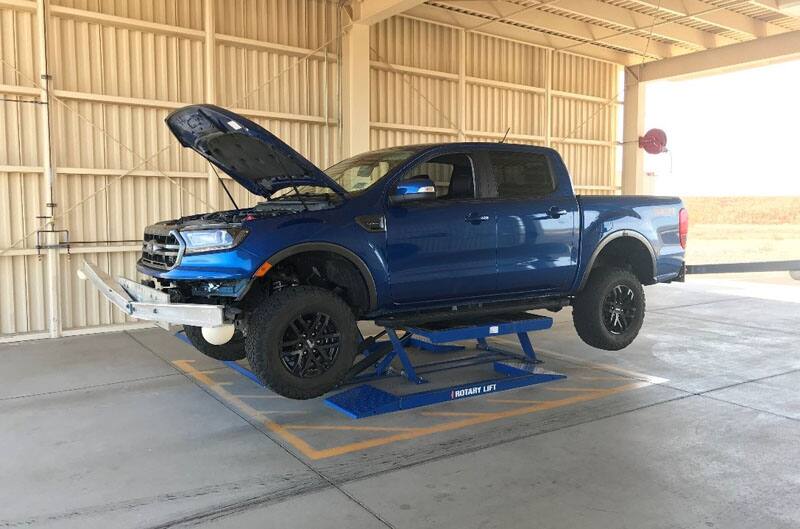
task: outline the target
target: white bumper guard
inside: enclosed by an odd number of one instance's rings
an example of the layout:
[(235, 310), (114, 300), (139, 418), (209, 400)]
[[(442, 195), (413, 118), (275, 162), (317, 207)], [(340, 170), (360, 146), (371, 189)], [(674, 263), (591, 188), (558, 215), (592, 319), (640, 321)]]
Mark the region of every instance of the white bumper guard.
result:
[(123, 277), (113, 278), (88, 261), (84, 261), (82, 268), (77, 271), (79, 277), (90, 281), (109, 301), (129, 316), (141, 320), (152, 321), (169, 330), (170, 324), (204, 327), (217, 327), (226, 325), (223, 306), (182, 303), (171, 303), (168, 293), (149, 287)]

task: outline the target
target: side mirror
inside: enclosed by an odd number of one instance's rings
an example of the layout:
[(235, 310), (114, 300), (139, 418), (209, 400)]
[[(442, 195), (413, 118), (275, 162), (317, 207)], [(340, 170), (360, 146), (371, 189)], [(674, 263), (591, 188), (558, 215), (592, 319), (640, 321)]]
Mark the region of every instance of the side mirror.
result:
[(436, 199), (436, 192), (434, 182), (426, 175), (421, 175), (410, 179), (399, 182), (396, 188), (390, 197), (390, 203), (395, 204), (413, 201), (429, 200)]

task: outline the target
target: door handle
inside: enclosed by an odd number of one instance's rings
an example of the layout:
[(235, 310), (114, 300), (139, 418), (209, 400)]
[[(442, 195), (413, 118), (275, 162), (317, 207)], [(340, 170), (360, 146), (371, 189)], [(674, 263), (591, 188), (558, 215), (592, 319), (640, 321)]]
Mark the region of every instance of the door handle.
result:
[(465, 216), (465, 222), (476, 224), (490, 220), (490, 215), (482, 215), (473, 212)]
[(549, 217), (556, 219), (562, 216), (563, 215), (565, 215), (569, 212), (565, 209), (557, 206), (552, 206), (552, 207), (548, 209), (547, 213)]

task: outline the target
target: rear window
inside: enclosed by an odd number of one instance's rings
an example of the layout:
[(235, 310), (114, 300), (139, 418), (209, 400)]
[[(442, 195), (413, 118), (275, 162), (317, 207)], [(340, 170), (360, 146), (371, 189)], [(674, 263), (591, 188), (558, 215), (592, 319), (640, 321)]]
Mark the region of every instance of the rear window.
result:
[(555, 189), (555, 185), (546, 156), (542, 154), (500, 151), (489, 152), (490, 161), (497, 184), (497, 190), (499, 198), (527, 198), (546, 195), (552, 193)]

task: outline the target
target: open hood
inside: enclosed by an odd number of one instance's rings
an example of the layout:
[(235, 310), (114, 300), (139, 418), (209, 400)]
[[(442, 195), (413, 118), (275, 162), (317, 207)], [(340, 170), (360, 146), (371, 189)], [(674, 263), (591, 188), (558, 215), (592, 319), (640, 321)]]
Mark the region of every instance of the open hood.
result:
[(296, 186), (316, 186), (329, 188), (342, 196), (348, 195), (345, 190), (316, 166), (274, 135), (250, 120), (220, 107), (212, 105), (191, 105), (172, 112), (166, 119), (167, 125), (182, 145), (198, 152), (252, 193), (266, 197), (281, 189)]

